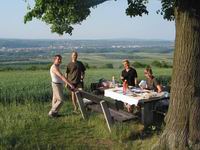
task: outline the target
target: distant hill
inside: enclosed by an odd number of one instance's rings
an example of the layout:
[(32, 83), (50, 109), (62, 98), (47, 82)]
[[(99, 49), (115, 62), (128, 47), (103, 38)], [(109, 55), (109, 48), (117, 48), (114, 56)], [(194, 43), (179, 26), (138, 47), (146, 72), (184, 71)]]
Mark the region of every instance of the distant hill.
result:
[(11, 39), (0, 39), (0, 50), (15, 50), (13, 49), (22, 50), (28, 49), (30, 50), (34, 50), (39, 48), (48, 50), (49, 49), (63, 49), (70, 50), (74, 48), (78, 50), (78, 51), (87, 52), (95, 51), (95, 49), (102, 50), (104, 49), (105, 52), (109, 50), (109, 49), (113, 51), (113, 49), (120, 50), (126, 49), (127, 50), (134, 50), (139, 51), (142, 49), (155, 49), (163, 51), (162, 50), (164, 49), (168, 51), (172, 50), (174, 46), (174, 42), (173, 41), (155, 40), (143, 40), (133, 39), (105, 40), (41, 40)]
[(61, 54), (65, 61), (69, 61), (70, 56), (72, 49), (76, 49), (80, 53), (81, 53), (79, 58), (84, 62), (88, 64), (93, 68), (98, 67), (102, 67), (112, 63), (116, 67), (120, 67), (121, 63), (120, 62), (124, 59), (128, 59), (133, 62), (134, 61), (150, 64), (155, 60), (159, 61), (163, 61), (171, 65), (173, 56), (174, 43), (173, 41), (153, 40), (138, 40), (134, 39), (102, 40), (40, 40), (4, 39), (0, 39), (0, 61), (1, 65), (0, 70), (6, 70), (30, 68), (30, 69), (39, 68), (48, 68), (52, 61), (52, 57), (56, 54)]

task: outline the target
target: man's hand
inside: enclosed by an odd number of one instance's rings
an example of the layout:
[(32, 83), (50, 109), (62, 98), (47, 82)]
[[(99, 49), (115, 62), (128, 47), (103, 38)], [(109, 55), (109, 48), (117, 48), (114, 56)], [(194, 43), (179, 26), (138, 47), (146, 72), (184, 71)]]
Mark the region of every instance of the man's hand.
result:
[(70, 84), (69, 85), (70, 90), (74, 92), (75, 90), (76, 92), (76, 87), (75, 89), (74, 85)]
[(72, 85), (70, 85), (71, 90), (74, 91), (75, 89), (76, 88)]

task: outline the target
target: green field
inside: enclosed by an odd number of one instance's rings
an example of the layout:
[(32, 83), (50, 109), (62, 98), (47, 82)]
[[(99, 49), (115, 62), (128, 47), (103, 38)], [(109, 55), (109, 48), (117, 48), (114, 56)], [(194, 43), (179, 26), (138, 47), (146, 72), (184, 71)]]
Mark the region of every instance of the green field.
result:
[[(147, 50), (143, 50), (135, 52), (136, 51), (129, 51), (123, 50), (119, 51), (109, 51), (105, 53), (100, 51), (101, 52), (89, 53), (79, 53), (79, 60), (85, 63), (87, 63), (90, 68), (107, 68), (105, 64), (112, 64), (115, 69), (122, 67), (122, 60), (125, 59), (129, 59), (130, 63), (132, 64), (135, 62), (139, 62), (147, 65), (151, 65), (153, 61), (155, 61), (164, 62), (170, 66), (172, 66), (172, 62), (173, 54), (172, 52), (166, 53), (152, 52), (152, 53)], [(14, 57), (9, 61), (1, 60), (1, 56), (0, 58), (0, 62), (3, 64), (0, 66), (0, 71), (3, 70), (27, 70), (48, 69), (52, 61), (52, 58), (54, 54), (49, 54), (43, 57), (37, 56), (32, 57), (28, 55), (28, 57), (26, 53), (20, 52), (22, 53), (19, 58), (19, 54)], [(66, 64), (70, 61), (71, 50), (70, 52), (65, 52), (59, 53), (62, 55), (63, 59), (62, 68), (65, 68)], [(9, 60), (9, 54), (7, 54), (4, 59), (8, 58), (7, 59)], [(21, 58), (21, 56), (25, 55), (25, 56)]]
[[(80, 114), (73, 114), (72, 111), (73, 110), (68, 91), (65, 89), (65, 102), (61, 110), (62, 117), (53, 119), (47, 116), (49, 110), (51, 106), (51, 91), (49, 71), (48, 70), (28, 71), (22, 71), (12, 71), (0, 72), (0, 145), (0, 149), (69, 149), (126, 149), (149, 149), (157, 140), (161, 131), (159, 130), (154, 131), (150, 130), (144, 132), (143, 125), (136, 121), (121, 124), (119, 123), (112, 128), (112, 134), (109, 133), (104, 119), (102, 114), (93, 113), (89, 120), (83, 120)], [(85, 82), (85, 90), (90, 90), (90, 83), (97, 82), (100, 78), (111, 79), (113, 74), (118, 81), (121, 70), (119, 69), (88, 69), (86, 73)], [(171, 69), (167, 69), (153, 68), (154, 73), (156, 76), (167, 77), (171, 75)], [(143, 69), (137, 69), (139, 77), (139, 79), (144, 79), (143, 73)]]
[[(28, 100), (47, 101), (51, 98), (51, 87), (50, 82), (51, 82), (49, 74), (49, 70), (26, 71), (19, 71), (1, 71), (0, 74), (0, 102), (10, 103), (10, 102), (14, 101), (16, 102)], [(121, 69), (89, 69), (86, 71), (85, 80), (85, 90), (89, 91), (91, 82), (98, 82), (100, 78), (104, 78), (108, 80), (111, 80), (113, 75), (117, 81), (120, 81)], [(166, 77), (170, 77), (171, 73), (171, 68), (167, 69), (153, 68), (153, 70), (154, 74), (161, 78), (161, 79), (166, 85), (168, 78)], [(145, 78), (143, 74), (143, 68), (139, 68), (141, 69), (137, 69), (139, 81), (140, 80)]]

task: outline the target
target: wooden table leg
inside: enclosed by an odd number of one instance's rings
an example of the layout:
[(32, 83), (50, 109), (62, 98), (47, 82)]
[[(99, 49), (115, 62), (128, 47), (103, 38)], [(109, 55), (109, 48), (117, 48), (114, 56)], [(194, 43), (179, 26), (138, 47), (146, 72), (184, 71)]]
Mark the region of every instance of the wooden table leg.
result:
[(142, 123), (145, 127), (149, 125), (153, 122), (153, 110), (152, 112), (153, 108), (153, 104), (151, 103), (144, 103), (144, 104), (141, 109), (141, 119)]
[(87, 115), (86, 111), (82, 97), (81, 98), (80, 92), (77, 91), (75, 94), (76, 96), (77, 102), (79, 106), (79, 108), (81, 112), (83, 119), (87, 119)]

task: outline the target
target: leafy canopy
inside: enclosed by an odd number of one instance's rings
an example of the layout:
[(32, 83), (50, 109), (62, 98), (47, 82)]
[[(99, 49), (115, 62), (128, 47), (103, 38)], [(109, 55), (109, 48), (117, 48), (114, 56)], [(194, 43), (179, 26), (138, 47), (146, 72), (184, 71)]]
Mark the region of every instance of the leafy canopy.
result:
[[(51, 31), (57, 33), (61, 35), (67, 33), (71, 35), (73, 29), (72, 25), (79, 24), (84, 20), (90, 15), (90, 9), (96, 7), (96, 6), (110, 0), (35, 0), (35, 3), (33, 8), (32, 9), (29, 5), (28, 0), (24, 0), (28, 3), (28, 11), (26, 15), (24, 17), (24, 22), (26, 23), (34, 18), (40, 19), (50, 25)], [(127, 0), (128, 5), (126, 10), (126, 14), (131, 17), (140, 16), (144, 14), (148, 14), (148, 12), (146, 6), (149, 1), (150, 0)], [(174, 0), (161, 0), (162, 5), (162, 9), (156, 12), (163, 15), (165, 19), (171, 20), (174, 19), (173, 14), (173, 6)]]

